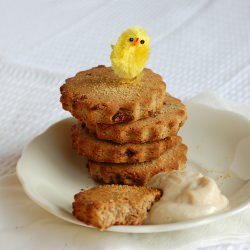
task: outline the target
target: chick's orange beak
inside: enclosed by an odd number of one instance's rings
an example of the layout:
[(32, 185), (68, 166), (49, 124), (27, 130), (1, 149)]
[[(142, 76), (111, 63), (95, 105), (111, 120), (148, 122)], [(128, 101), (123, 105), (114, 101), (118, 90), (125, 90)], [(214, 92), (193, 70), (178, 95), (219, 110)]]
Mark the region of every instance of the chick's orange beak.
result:
[(138, 44), (139, 40), (139, 38), (137, 37), (132, 44), (132, 46), (136, 46)]

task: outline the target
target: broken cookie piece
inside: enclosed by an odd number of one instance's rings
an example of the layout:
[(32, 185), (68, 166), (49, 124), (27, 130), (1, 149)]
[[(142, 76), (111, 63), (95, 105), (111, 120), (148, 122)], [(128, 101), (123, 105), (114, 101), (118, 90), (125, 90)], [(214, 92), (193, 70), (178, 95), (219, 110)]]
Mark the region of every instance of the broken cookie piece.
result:
[(79, 220), (89, 225), (99, 228), (103, 230), (113, 225), (137, 225), (142, 224), (142, 221), (146, 218), (147, 214), (154, 202), (159, 200), (162, 194), (161, 190), (153, 188), (122, 185), (101, 185), (79, 193), (74, 196), (73, 209), (73, 215)]

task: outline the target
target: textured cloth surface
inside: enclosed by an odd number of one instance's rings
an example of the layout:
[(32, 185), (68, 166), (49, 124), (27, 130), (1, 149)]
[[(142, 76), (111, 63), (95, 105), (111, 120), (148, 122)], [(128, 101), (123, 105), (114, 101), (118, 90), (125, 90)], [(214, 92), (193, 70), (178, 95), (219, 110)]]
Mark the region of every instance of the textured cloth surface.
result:
[(162, 1), (153, 2), (149, 0), (143, 1), (89, 1), (85, 2), (77, 1), (45, 1), (20, 0), (0, 2), (0, 14), (1, 18), (0, 27), (1, 34), (0, 45), (0, 55), (4, 56), (19, 63), (67, 75), (71, 75), (80, 70), (100, 64), (110, 65), (109, 55), (111, 51), (110, 44), (115, 43), (121, 32), (129, 26), (140, 25), (146, 28), (151, 37), (151, 54), (149, 59), (148, 66), (161, 74), (168, 84), (168, 90), (174, 95), (180, 97), (192, 96), (205, 89), (209, 89), (223, 96), (241, 103), (250, 104), (250, 32), (248, 27), (250, 16), (250, 4), (248, 0), (232, 1), (234, 0), (210, 1), (206, 0), (194, 1), (190, 0)]
[[(148, 66), (161, 75), (167, 83), (167, 91), (177, 97), (186, 100), (205, 90), (211, 91), (228, 100), (221, 108), (241, 112), (249, 118), (250, 102), (250, 2), (246, 0), (234, 1), (230, 0), (214, 1), (203, 0), (199, 1), (186, 0), (168, 1), (117, 1), (113, 0), (109, 1), (100, 0), (92, 1), (59, 1), (43, 0), (36, 1), (26, 0), (0, 1), (0, 98), (1, 102), (0, 109), (1, 122), (0, 126), (0, 177), (15, 172), (15, 166), (23, 148), (33, 137), (42, 132), (53, 123), (70, 115), (61, 109), (59, 88), (66, 78), (72, 76), (78, 71), (101, 64), (110, 65), (109, 55), (111, 51), (110, 44), (115, 43), (121, 32), (129, 26), (139, 25), (145, 27), (151, 37), (151, 53)], [(29, 240), (25, 235), (31, 217), (22, 225), (24, 231), (19, 235), (20, 249), (28, 249)], [(250, 241), (244, 238), (243, 245), (219, 245), (214, 249), (250, 249), (250, 245), (244, 242)], [(20, 232), (3, 225), (1, 235), (16, 235)], [(207, 94), (197, 97), (199, 101), (204, 100), (208, 103), (216, 102), (212, 96)], [(12, 214), (1, 206), (0, 217), (4, 217), (7, 222)], [(131, 236), (127, 242), (131, 243), (127, 249), (140, 249)], [(48, 236), (42, 227), (43, 235), (35, 236), (37, 244)], [(156, 235), (146, 236), (143, 240), (154, 243)], [(234, 235), (225, 234), (225, 241), (233, 243)], [(159, 249), (169, 242), (161, 240), (159, 244)], [(22, 193), (20, 187), (14, 180), (16, 191)], [(44, 219), (50, 221), (51, 216), (44, 212)], [(206, 241), (201, 238), (200, 245), (192, 245), (200, 248)], [(113, 237), (103, 237), (103, 242), (110, 241)], [(29, 207), (36, 207), (33, 203), (26, 200)], [(5, 180), (1, 184), (1, 189), (5, 191)], [(58, 245), (59, 236), (54, 240)], [(168, 234), (161, 234), (163, 239)], [(68, 225), (60, 221), (64, 225), (66, 229)], [(78, 229), (77, 235), (83, 229)], [(84, 229), (88, 236), (89, 231)], [(100, 247), (95, 249), (105, 249)]]
[(29, 140), (36, 135), (42, 132), (52, 123), (68, 115), (60, 106), (59, 97), (60, 99), (59, 88), (65, 77), (57, 74), (48, 73), (44, 71), (31, 69), (6, 62), (5, 60), (0, 60), (0, 77), (1, 87), (0, 98), (1, 102), (0, 109), (1, 118), (0, 141), (0, 175), (4, 175), (15, 171), (15, 167), (17, 160), (20, 156), (22, 148), (27, 144)]

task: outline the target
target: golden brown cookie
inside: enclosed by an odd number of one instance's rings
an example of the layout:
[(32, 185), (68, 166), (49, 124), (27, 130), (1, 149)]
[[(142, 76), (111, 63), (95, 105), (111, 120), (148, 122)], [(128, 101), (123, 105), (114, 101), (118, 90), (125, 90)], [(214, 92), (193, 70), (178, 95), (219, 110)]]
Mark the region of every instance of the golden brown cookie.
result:
[(134, 185), (143, 186), (147, 184), (151, 177), (160, 172), (168, 172), (174, 170), (183, 170), (185, 167), (187, 159), (186, 157), (187, 151), (187, 146), (179, 142), (173, 147), (167, 150), (163, 155), (156, 159), (152, 161), (142, 163), (132, 164), (120, 164), (104, 163), (100, 163), (94, 162), (89, 160), (87, 165), (91, 177), (95, 180), (103, 183), (110, 184), (119, 184)]
[(166, 94), (163, 107), (160, 112), (151, 117), (132, 122), (127, 123), (113, 124), (96, 124), (96, 125), (85, 123), (90, 132), (95, 134), (97, 138), (105, 140), (110, 140), (119, 143), (142, 143), (150, 141), (155, 141), (163, 139), (169, 136), (177, 135), (179, 128), (183, 125), (187, 118), (187, 115), (185, 106), (179, 99), (175, 98), (168, 94)]
[(98, 162), (124, 163), (132, 163), (148, 161), (158, 158), (161, 155), (169, 148), (176, 144), (177, 142), (181, 141), (181, 138), (177, 136), (173, 136), (165, 138), (162, 140), (140, 144), (134, 144), (130, 143), (124, 144), (118, 144), (110, 141), (106, 141), (97, 139), (94, 135), (88, 133), (86, 129), (80, 124), (72, 126), (72, 143), (73, 147), (77, 152), (80, 155), (86, 156), (89, 159)]
[(97, 227), (103, 230), (113, 225), (135, 225), (142, 224), (142, 221), (146, 218), (147, 214), (154, 202), (160, 199), (162, 193), (160, 190), (152, 188), (121, 185), (101, 185), (79, 193), (74, 196), (73, 209), (73, 216), (87, 224)]
[(111, 67), (99, 66), (88, 70), (77, 73), (74, 77), (67, 79), (65, 84), (61, 86), (61, 102), (64, 109), (70, 111), (74, 117), (81, 121), (91, 124), (95, 124), (99, 123), (110, 124), (134, 121), (150, 116), (161, 109), (162, 107), (165, 95), (166, 85), (162, 80), (161, 76), (153, 72), (149, 69), (144, 69), (141, 78), (134, 83), (125, 84), (121, 82), (120, 78), (115, 75)]

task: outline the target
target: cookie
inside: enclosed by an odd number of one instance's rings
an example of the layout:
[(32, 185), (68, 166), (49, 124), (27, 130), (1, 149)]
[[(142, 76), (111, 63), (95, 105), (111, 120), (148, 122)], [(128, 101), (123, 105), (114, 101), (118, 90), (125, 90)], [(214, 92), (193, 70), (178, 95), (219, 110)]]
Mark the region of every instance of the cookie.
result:
[(104, 140), (110, 140), (119, 143), (142, 143), (150, 141), (155, 141), (163, 139), (169, 136), (175, 135), (178, 133), (179, 129), (184, 123), (187, 118), (187, 115), (185, 105), (179, 100), (167, 94), (164, 100), (164, 104), (160, 112), (156, 114), (152, 117), (150, 117), (133, 122), (116, 124), (96, 124), (96, 125), (85, 123), (90, 132), (95, 134), (97, 138)]
[(141, 78), (134, 83), (127, 84), (122, 82), (120, 78), (115, 75), (111, 67), (99, 66), (88, 70), (77, 73), (74, 77), (67, 79), (65, 84), (60, 87), (61, 95), (60, 100), (64, 109), (70, 111), (74, 117), (83, 122), (90, 124), (95, 124), (99, 123), (110, 124), (134, 121), (151, 116), (162, 108), (165, 95), (166, 85), (163, 81), (160, 75), (153, 72), (149, 69), (144, 69)]
[(168, 172), (174, 170), (181, 170), (185, 169), (186, 162), (187, 160), (186, 156), (187, 152), (187, 146), (179, 142), (174, 146), (165, 152), (163, 155), (156, 159), (148, 162), (133, 164), (122, 164), (102, 163), (94, 162), (89, 160), (87, 165), (90, 176), (95, 180), (102, 183), (111, 184), (121, 184), (142, 186), (146, 185), (150, 178), (156, 174), (160, 172)]
[(154, 188), (119, 185), (102, 185), (95, 187), (79, 193), (74, 196), (73, 209), (73, 215), (79, 220), (85, 223), (99, 228), (103, 230), (113, 225), (135, 225), (142, 224), (142, 222), (146, 217), (148, 212), (155, 201), (159, 200), (162, 194), (160, 190)]
[(91, 160), (98, 162), (123, 163), (132, 163), (148, 161), (158, 158), (161, 155), (169, 148), (170, 148), (178, 142), (182, 140), (177, 136), (168, 137), (162, 140), (140, 144), (127, 143), (125, 144), (119, 144), (109, 141), (100, 140), (94, 137), (94, 135), (88, 133), (86, 129), (80, 124), (72, 126), (72, 144), (77, 153), (86, 157)]

